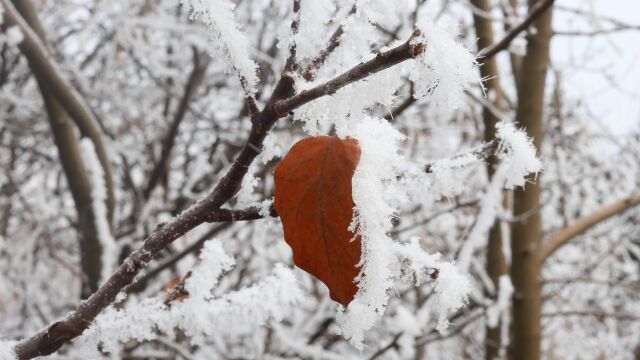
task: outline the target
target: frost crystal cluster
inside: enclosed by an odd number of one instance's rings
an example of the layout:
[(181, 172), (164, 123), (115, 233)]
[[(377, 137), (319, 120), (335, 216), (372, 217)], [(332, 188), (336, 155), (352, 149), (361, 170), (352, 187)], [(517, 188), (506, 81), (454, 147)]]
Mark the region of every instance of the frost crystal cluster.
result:
[(193, 12), (193, 17), (199, 19), (208, 25), (214, 37), (214, 45), (227, 54), (228, 66), (236, 70), (241, 81), (247, 92), (253, 94), (258, 81), (257, 66), (250, 56), (250, 45), (248, 40), (240, 30), (234, 16), (234, 3), (228, 0), (183, 0), (183, 2), (189, 4)]
[(281, 321), (288, 313), (288, 309), (298, 304), (303, 297), (292, 271), (278, 264), (272, 274), (254, 285), (231, 292), (219, 297), (214, 296), (214, 291), (221, 276), (234, 267), (234, 260), (226, 254), (215, 240), (206, 242), (201, 253), (199, 263), (184, 282), (184, 288), (188, 294), (185, 299), (166, 303), (162, 297), (138, 301), (130, 299), (127, 305), (122, 309), (111, 308), (99, 316), (91, 327), (77, 341), (79, 351), (89, 358), (100, 358), (98, 349), (114, 355), (118, 354), (121, 344), (131, 340), (141, 342), (163, 336), (171, 339), (177, 336), (178, 331), (188, 336), (192, 345), (205, 345), (205, 340), (214, 336), (232, 339), (250, 336), (258, 327), (269, 324), (270, 320)]

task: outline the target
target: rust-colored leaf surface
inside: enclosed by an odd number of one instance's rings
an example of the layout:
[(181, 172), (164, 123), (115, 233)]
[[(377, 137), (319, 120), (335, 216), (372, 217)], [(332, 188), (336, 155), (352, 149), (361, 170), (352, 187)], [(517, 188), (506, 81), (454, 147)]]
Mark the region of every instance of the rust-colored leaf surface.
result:
[(340, 139), (334, 136), (319, 136), (303, 139), (294, 145), (275, 170), (275, 197), (274, 206), (283, 223), (285, 240), (292, 247), (294, 264), (322, 281), (329, 289), (331, 298), (346, 307), (356, 294), (357, 288), (354, 279), (360, 271), (356, 266), (361, 257), (361, 245), (359, 237), (352, 241), (353, 235), (348, 229), (352, 219), (354, 204), (352, 197), (352, 178), (360, 158), (360, 150), (355, 139)]

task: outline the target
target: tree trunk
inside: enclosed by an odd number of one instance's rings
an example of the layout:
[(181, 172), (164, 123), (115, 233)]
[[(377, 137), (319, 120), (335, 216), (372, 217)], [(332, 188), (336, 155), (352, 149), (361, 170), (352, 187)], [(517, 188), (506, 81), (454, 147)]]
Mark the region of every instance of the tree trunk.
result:
[[(495, 289), (494, 297), (499, 290), (499, 277), (507, 273), (507, 266), (502, 249), (502, 233), (500, 227), (500, 221), (496, 220), (489, 232), (486, 264), (487, 270)], [(482, 78), (487, 79), (485, 84), (489, 98), (495, 108), (501, 111), (502, 105), (502, 92), (499, 81), (499, 74), (495, 57), (490, 57), (479, 67)], [(495, 43), (491, 20), (475, 12), (473, 17), (479, 50), (487, 48)], [(499, 325), (493, 328), (486, 326), (485, 359), (489, 360), (498, 358), (501, 341), (501, 333)], [(495, 139), (496, 130), (495, 125), (499, 120), (489, 108), (485, 107), (482, 112), (484, 127), (484, 141), (488, 142)], [(491, 7), (488, 0), (471, 0), (472, 4), (483, 12), (491, 12)], [(491, 156), (487, 162), (487, 169), (489, 177), (493, 176), (497, 160), (495, 156)]]
[[(535, 183), (531, 180), (524, 188), (514, 191), (514, 216), (521, 218), (512, 227), (512, 259), (511, 274), (514, 287), (513, 304), (513, 330), (512, 355), (514, 359), (530, 360), (539, 359), (541, 351), (541, 285), (539, 279), (539, 261), (536, 255), (542, 236), (542, 221), (539, 209), (541, 188), (539, 178)], [(522, 61), (520, 79), (518, 90), (518, 104), (516, 119), (518, 125), (524, 128), (533, 141), (537, 149), (541, 148), (543, 133), (543, 119), (545, 83), (549, 59), (549, 46), (551, 35), (552, 8), (550, 8), (535, 21), (533, 27), (536, 31), (528, 36), (527, 52)], [(536, 4), (537, 0), (529, 0), (529, 9)]]
[[(80, 152), (78, 138), (74, 127), (74, 123), (47, 85), (47, 81), (40, 76), (37, 68), (29, 62), (40, 89), (47, 112), (49, 121), (62, 165), (67, 179), (77, 212), (81, 266), (83, 275), (81, 293), (81, 298), (86, 298), (99, 288), (102, 265), (101, 259), (102, 248), (98, 235), (92, 204), (91, 183), (86, 171)], [(44, 32), (38, 20), (33, 6), (28, 0), (14, 0), (13, 2), (16, 8), (39, 37), (44, 41)]]

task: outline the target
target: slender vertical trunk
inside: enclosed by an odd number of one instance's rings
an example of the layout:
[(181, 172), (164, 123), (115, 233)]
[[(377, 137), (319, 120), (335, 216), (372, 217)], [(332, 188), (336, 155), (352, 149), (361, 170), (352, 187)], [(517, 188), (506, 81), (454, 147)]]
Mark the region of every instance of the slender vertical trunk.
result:
[[(539, 209), (541, 188), (539, 178), (526, 184), (525, 189), (519, 189), (514, 192), (514, 216), (519, 217), (519, 221), (515, 222), (512, 229), (512, 258), (511, 275), (514, 286), (513, 307), (513, 342), (512, 355), (514, 359), (535, 360), (540, 358), (541, 348), (541, 285), (539, 279), (539, 263), (536, 252), (542, 237), (542, 221)], [(543, 133), (543, 119), (545, 84), (549, 59), (549, 46), (551, 35), (552, 7), (533, 24), (535, 31), (528, 35), (527, 52), (522, 61), (520, 79), (518, 90), (518, 104), (516, 119), (518, 125), (524, 128), (533, 141), (537, 149), (541, 148)], [(529, 8), (536, 4), (537, 0), (529, 0)]]
[(80, 239), (79, 243), (81, 258), (81, 266), (83, 275), (81, 293), (81, 298), (87, 298), (99, 287), (102, 267), (101, 257), (102, 253), (102, 247), (99, 240), (92, 205), (91, 183), (84, 166), (73, 122), (62, 108), (58, 102), (54, 100), (46, 86), (39, 79), (39, 83), (47, 110), (49, 121), (62, 165), (68, 182), (77, 212), (78, 230)]
[[(67, 179), (77, 212), (81, 266), (83, 275), (81, 293), (82, 298), (86, 298), (99, 288), (102, 265), (101, 257), (102, 253), (102, 247), (98, 237), (98, 232), (92, 206), (91, 183), (85, 168), (80, 152), (78, 138), (73, 121), (56, 98), (36, 67), (30, 62), (32, 70), (40, 89), (44, 101), (55, 142), (63, 169)], [(27, 0), (13, 0), (14, 5), (34, 31), (44, 41), (44, 32), (38, 20), (33, 5)]]
[[(502, 234), (499, 220), (496, 220), (489, 232), (486, 263), (487, 271), (496, 291), (495, 296), (499, 290), (499, 278), (508, 272), (507, 265), (502, 249)], [(502, 93), (499, 81), (499, 75), (496, 61), (493, 57), (483, 62), (480, 71), (482, 78), (487, 79), (485, 83), (489, 99), (497, 110), (502, 110)], [(478, 50), (491, 46), (495, 42), (491, 20), (477, 13), (473, 16), (476, 35), (478, 39)], [(499, 326), (494, 327), (486, 326), (485, 359), (489, 360), (498, 358), (502, 340)], [(484, 134), (484, 140), (487, 142), (495, 139), (496, 130), (495, 126), (499, 119), (486, 106), (483, 110)], [(473, 5), (484, 12), (491, 12), (490, 0), (471, 0)], [(489, 177), (493, 176), (497, 159), (492, 156), (487, 163), (487, 169)]]

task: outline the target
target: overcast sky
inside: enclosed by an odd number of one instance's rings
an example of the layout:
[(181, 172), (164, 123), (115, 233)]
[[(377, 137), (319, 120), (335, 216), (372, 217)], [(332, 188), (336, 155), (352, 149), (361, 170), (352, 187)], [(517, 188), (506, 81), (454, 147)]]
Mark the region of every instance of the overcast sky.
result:
[[(563, 70), (566, 76), (564, 80), (567, 87), (567, 96), (585, 99), (594, 115), (613, 132), (618, 134), (640, 126), (640, 31), (632, 30), (604, 36), (577, 38), (556, 36), (552, 43), (552, 57), (554, 65)], [(640, 0), (558, 0), (557, 5), (576, 8), (614, 18), (633, 25), (640, 26)], [(555, 31), (568, 30), (583, 30), (592, 31), (594, 27), (589, 27), (575, 15), (559, 10), (557, 10), (554, 19), (554, 27)], [(602, 20), (601, 25), (604, 30), (613, 26), (607, 22)]]

